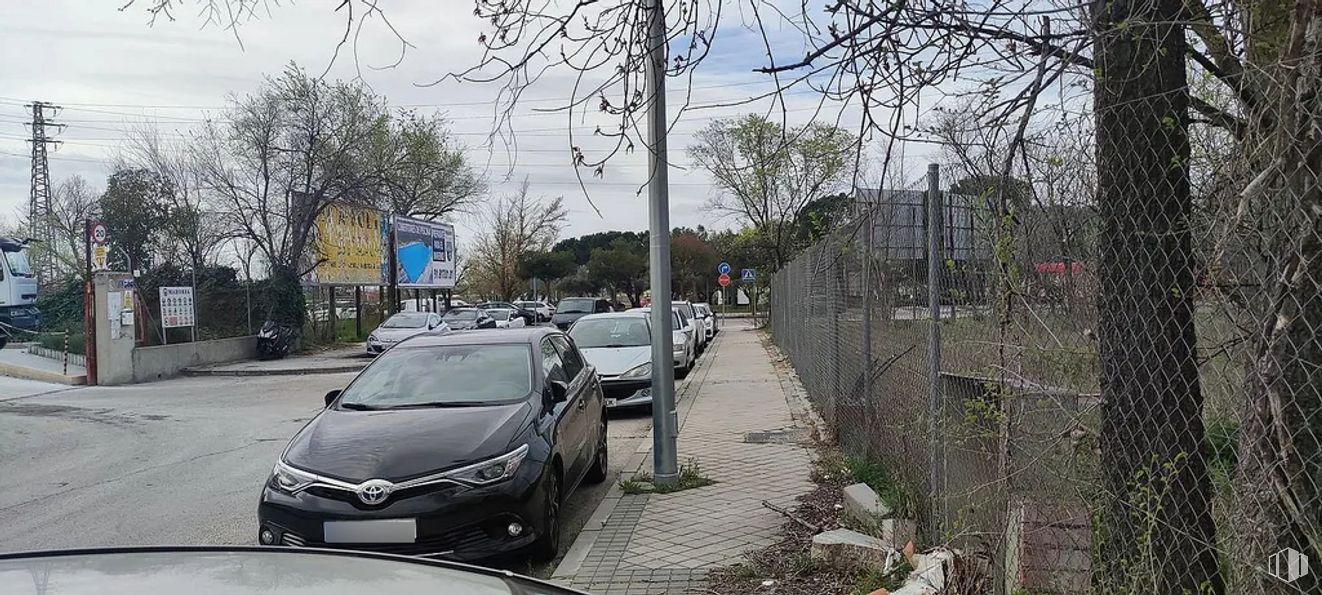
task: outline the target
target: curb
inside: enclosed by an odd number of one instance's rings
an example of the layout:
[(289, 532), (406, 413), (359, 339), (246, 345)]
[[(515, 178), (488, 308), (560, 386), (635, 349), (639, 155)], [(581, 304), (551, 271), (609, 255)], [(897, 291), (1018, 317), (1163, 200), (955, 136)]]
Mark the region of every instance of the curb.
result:
[(5, 363), (0, 363), (0, 376), (76, 386), (86, 384), (86, 375), (72, 376), (67, 376), (57, 372), (52, 372)]
[(240, 377), (281, 376), (328, 374), (358, 372), (365, 368), (367, 364), (314, 368), (296, 368), (261, 370), (216, 370), (201, 368), (186, 368), (181, 371), (184, 376), (194, 377), (217, 376)]

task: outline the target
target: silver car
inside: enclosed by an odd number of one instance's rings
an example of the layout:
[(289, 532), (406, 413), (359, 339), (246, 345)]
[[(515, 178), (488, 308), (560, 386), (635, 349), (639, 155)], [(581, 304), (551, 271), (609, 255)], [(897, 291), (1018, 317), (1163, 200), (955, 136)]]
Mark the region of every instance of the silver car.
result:
[(448, 332), (450, 328), (437, 313), (421, 312), (400, 312), (387, 319), (375, 330), (369, 335), (366, 346), (367, 353), (377, 355), (399, 342), (412, 336), (428, 332)]
[[(681, 355), (679, 346), (682, 342), (686, 347), (683, 356), (682, 371), (678, 372), (678, 377), (683, 378), (695, 366), (700, 346), (696, 320), (688, 318), (681, 308), (672, 308), (672, 329), (675, 333), (674, 338), (674, 347), (677, 371), (681, 370)], [(628, 310), (628, 312), (636, 312), (649, 313), (652, 309), (648, 306)]]
[[(651, 325), (646, 313), (635, 311), (587, 315), (575, 322), (568, 333), (585, 358), (597, 371), (608, 408), (615, 407), (650, 406), (652, 370), (651, 361)], [(679, 330), (672, 330), (677, 351), (674, 355), (676, 373), (686, 369), (691, 363), (687, 355), (687, 342)]]
[(699, 318), (703, 323), (705, 327), (705, 333), (707, 341), (710, 342), (714, 337), (717, 331), (717, 326), (716, 317), (709, 304), (705, 303), (694, 303), (693, 306)]

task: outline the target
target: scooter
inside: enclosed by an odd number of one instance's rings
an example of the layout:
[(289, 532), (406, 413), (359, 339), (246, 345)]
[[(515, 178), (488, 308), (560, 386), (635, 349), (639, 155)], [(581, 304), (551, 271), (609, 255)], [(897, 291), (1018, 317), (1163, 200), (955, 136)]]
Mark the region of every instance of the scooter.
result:
[(292, 348), (297, 335), (295, 329), (291, 326), (269, 320), (264, 323), (257, 336), (257, 352), (258, 358), (264, 360), (279, 359), (288, 355)]

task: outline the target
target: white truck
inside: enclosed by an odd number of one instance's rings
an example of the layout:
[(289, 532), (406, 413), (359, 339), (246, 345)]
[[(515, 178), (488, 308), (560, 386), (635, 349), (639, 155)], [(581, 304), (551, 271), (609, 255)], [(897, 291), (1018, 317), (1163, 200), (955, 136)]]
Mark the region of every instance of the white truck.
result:
[(35, 330), (39, 327), (41, 319), (36, 304), (38, 285), (28, 257), (27, 242), (0, 236), (0, 346), (3, 346), (7, 339), (13, 336), (13, 329)]

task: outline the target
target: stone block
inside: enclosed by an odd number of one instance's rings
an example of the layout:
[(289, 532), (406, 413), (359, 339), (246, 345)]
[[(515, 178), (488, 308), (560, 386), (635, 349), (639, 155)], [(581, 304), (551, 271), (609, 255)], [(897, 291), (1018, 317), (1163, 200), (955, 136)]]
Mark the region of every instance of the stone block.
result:
[(907, 519), (883, 519), (880, 524), (881, 541), (886, 547), (898, 550), (903, 549), (907, 542), (916, 540), (917, 525), (916, 521)]
[(879, 569), (883, 567), (887, 558), (888, 550), (878, 538), (847, 529), (837, 529), (815, 535), (812, 540), (810, 551), (811, 558), (825, 563), (833, 567), (845, 569)]
[(863, 526), (875, 526), (879, 520), (891, 514), (891, 511), (870, 487), (862, 483), (857, 483), (843, 488), (843, 500), (844, 512), (848, 518)]

